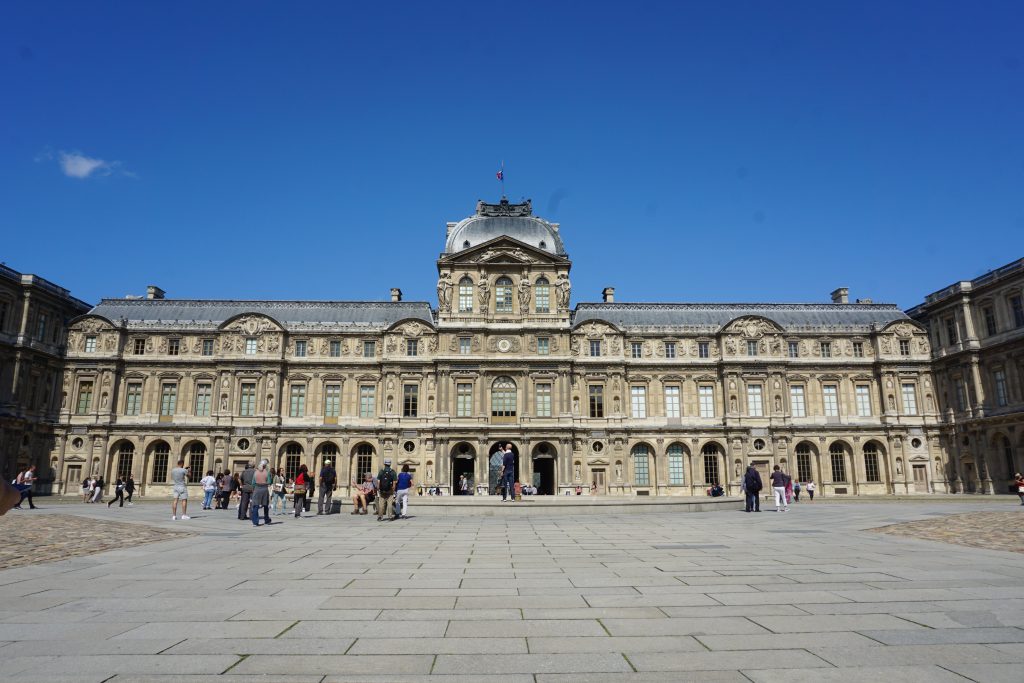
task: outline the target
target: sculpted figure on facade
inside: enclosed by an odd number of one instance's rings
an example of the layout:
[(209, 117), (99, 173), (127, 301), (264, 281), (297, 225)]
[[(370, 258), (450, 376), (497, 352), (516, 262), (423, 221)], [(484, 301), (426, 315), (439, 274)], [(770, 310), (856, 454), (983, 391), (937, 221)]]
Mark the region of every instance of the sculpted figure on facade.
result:
[(568, 310), (570, 301), (571, 287), (571, 283), (568, 277), (564, 273), (559, 275), (554, 286), (556, 290), (558, 305), (560, 310)]
[(481, 311), (488, 311), (489, 299), (490, 286), (486, 276), (481, 276), (477, 285), (478, 295), (478, 299)]
[(438, 280), (437, 286), (438, 302), (439, 311), (444, 312), (449, 312), (451, 308), (454, 288), (450, 274), (447, 272), (442, 272)]
[(518, 290), (518, 295), (520, 310), (524, 313), (528, 311), (531, 298), (531, 288), (532, 286), (527, 278), (525, 277), (519, 279)]

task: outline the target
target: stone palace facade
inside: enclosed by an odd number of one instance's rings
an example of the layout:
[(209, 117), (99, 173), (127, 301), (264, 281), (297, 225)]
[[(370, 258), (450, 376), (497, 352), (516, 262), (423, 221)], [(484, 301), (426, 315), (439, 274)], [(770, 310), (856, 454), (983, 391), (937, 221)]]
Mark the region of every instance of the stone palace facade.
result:
[(291, 473), (303, 462), (315, 470), (326, 457), (338, 463), (342, 484), (380, 467), (384, 457), (413, 468), (417, 481), (449, 488), (464, 473), (482, 494), (488, 488), (488, 460), (500, 443), (510, 442), (518, 456), (518, 477), (553, 495), (580, 488), (601, 495), (702, 495), (715, 482), (736, 495), (741, 473), (751, 463), (765, 474), (776, 464), (828, 495), (954, 492), (966, 478), (964, 465), (950, 463), (948, 440), (961, 432), (944, 424), (941, 407), (947, 380), (933, 376), (932, 351), (938, 344), (923, 324), (892, 305), (847, 301), (846, 289), (833, 291), (831, 304), (656, 304), (616, 302), (613, 288), (604, 289), (601, 302), (570, 304), (570, 262), (558, 225), (533, 216), (531, 204), (502, 202), (478, 205), (475, 215), (448, 225), (445, 248), (438, 259), (437, 303), (403, 301), (398, 288), (382, 302), (171, 300), (154, 286), (143, 299), (106, 299), (70, 324), (60, 412), (50, 459), (54, 492), (76, 494), (81, 478), (101, 471), (108, 482), (131, 471), (145, 493), (166, 493), (170, 468), (182, 457), (197, 481), (207, 470), (235, 470), (262, 456)]

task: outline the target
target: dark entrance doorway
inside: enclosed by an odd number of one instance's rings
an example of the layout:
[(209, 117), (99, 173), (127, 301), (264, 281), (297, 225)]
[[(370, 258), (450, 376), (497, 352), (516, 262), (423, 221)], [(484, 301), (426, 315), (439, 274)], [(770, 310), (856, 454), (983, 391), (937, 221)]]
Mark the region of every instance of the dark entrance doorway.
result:
[[(501, 441), (492, 445), (489, 452), (488, 465), (489, 492), (494, 496), (501, 482), (500, 481), (499, 473), (502, 467), (502, 458), (499, 449), (503, 450), (503, 446), (509, 442)], [(510, 445), (515, 458), (514, 475), (516, 481), (520, 481), (519, 462), (519, 453), (517, 447), (513, 444)]]
[(533, 484), (537, 489), (538, 495), (555, 495), (555, 461), (554, 457), (535, 457), (533, 461)]

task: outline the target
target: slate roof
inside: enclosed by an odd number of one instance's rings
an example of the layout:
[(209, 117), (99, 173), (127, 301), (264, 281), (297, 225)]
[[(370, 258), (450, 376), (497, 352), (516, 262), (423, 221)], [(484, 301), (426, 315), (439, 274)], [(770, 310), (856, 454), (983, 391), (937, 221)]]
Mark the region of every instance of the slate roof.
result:
[(716, 331), (734, 319), (746, 316), (760, 316), (773, 321), (786, 331), (811, 331), (824, 330), (865, 332), (882, 327), (894, 321), (911, 319), (895, 305), (885, 304), (715, 304), (631, 303), (579, 303), (574, 312), (573, 325), (593, 320), (603, 320), (625, 329), (658, 328)]
[(137, 299), (104, 299), (88, 313), (102, 316), (117, 324), (123, 323), (129, 327), (162, 327), (214, 329), (226, 321), (238, 315), (248, 313), (263, 314), (279, 322), (288, 330), (329, 329), (357, 328), (362, 329), (384, 329), (401, 320), (412, 318), (434, 325), (433, 313), (427, 302), (353, 302), (331, 301), (259, 301), (213, 300)]
[[(446, 242), (445, 253), (449, 254), (458, 252), (478, 245), (500, 236), (508, 236), (552, 254), (565, 255), (564, 245), (559, 234), (550, 223), (534, 216), (497, 216), (477, 215), (465, 219), (456, 224), (450, 231)], [(469, 247), (464, 246), (468, 240)]]

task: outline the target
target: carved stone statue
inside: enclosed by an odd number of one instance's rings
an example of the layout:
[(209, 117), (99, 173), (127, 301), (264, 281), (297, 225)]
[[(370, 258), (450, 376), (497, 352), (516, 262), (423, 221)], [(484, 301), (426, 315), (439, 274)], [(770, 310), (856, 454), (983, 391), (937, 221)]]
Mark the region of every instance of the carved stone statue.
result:
[(579, 397), (574, 397), (573, 400), (573, 413), (577, 415), (580, 411), (580, 402)]
[(621, 482), (622, 478), (622, 467), (620, 462), (616, 462), (615, 466), (615, 470), (616, 480)]
[(521, 312), (526, 312), (529, 307), (531, 296), (531, 289), (532, 285), (525, 277), (520, 279), (518, 287), (518, 295)]
[(574, 470), (574, 480), (577, 481), (581, 481), (581, 466), (578, 464), (576, 464)]
[(731, 396), (730, 399), (730, 411), (734, 413), (737, 411), (737, 400), (735, 396)]
[(556, 290), (559, 309), (568, 309), (570, 300), (571, 286), (571, 282), (565, 274), (560, 274), (554, 286)]
[(435, 397), (431, 396), (428, 399), (428, 412), (433, 414), (434, 410), (434, 398)]
[(485, 277), (482, 277), (477, 285), (478, 293), (478, 300), (482, 311), (486, 311), (489, 304), (489, 293), (490, 287), (489, 283)]
[(775, 411), (780, 413), (782, 409), (782, 405), (781, 396), (777, 395), (775, 397)]
[(453, 291), (454, 287), (449, 273), (445, 272), (439, 276), (437, 286), (438, 302), (439, 310), (447, 312), (451, 310)]
[(267, 412), (273, 412), (274, 408), (274, 396), (271, 394), (267, 396), (267, 409), (266, 407)]
[(227, 411), (228, 398), (226, 394), (222, 394), (220, 403), (220, 407), (221, 411)]
[(394, 404), (393, 403), (393, 396), (388, 395), (387, 400), (387, 413), (392, 413)]

